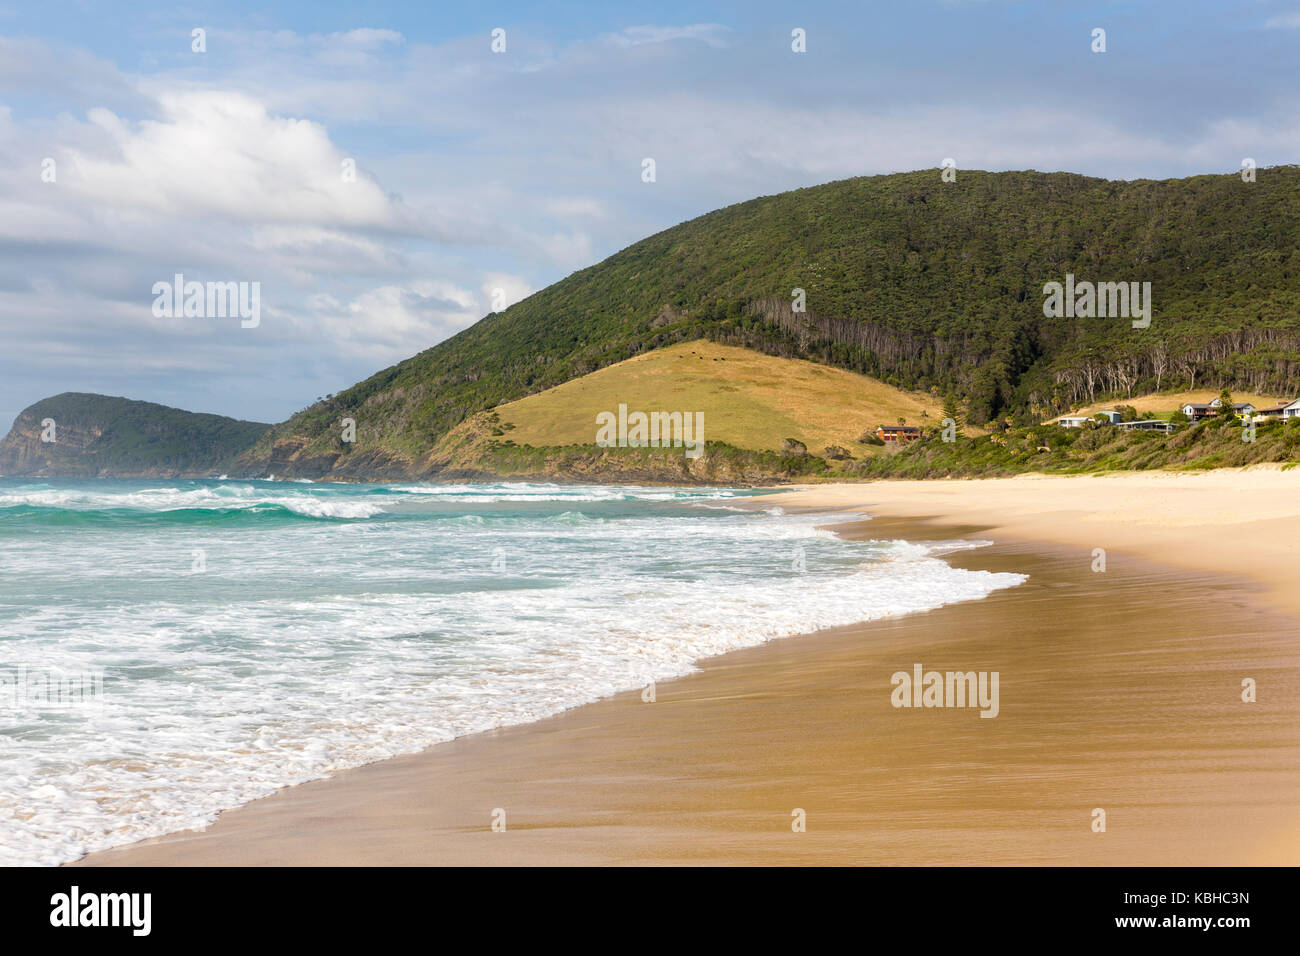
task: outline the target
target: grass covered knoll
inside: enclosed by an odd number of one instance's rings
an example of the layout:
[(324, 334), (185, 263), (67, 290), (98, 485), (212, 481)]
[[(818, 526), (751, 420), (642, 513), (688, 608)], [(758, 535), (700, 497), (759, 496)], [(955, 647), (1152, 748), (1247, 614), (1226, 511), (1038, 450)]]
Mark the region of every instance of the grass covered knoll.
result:
[(630, 410), (704, 412), (705, 438), (743, 449), (779, 451), (788, 437), (803, 442), (810, 453), (821, 454), (827, 446), (840, 446), (859, 456), (872, 450), (856, 441), (863, 433), (881, 424), (936, 422), (942, 417), (940, 407), (930, 396), (907, 392), (854, 373), (801, 360), (781, 358), (702, 340), (663, 348), (622, 362), (496, 409), (503, 432), (518, 445), (553, 446), (593, 443), (596, 414), (603, 411), (616, 412), (621, 402)]
[(50, 397), (28, 407), (18, 416), (9, 434), (0, 443), (0, 475), (67, 477), (200, 477), (232, 469), (236, 456), (255, 442), (270, 426), (211, 414), (190, 412), (158, 404), (95, 394), (69, 392)]

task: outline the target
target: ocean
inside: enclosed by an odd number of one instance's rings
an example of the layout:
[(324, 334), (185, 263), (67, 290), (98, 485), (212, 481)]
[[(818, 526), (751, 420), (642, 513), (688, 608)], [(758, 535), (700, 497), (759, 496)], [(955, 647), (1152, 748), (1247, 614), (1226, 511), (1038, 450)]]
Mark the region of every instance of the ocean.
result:
[(786, 514), (749, 490), (528, 484), (318, 484), (280, 481), (0, 479), (0, 864), (53, 865), (104, 848), (210, 823), (218, 813), (287, 786), (489, 728), (537, 720), (603, 697), (689, 673), (702, 658), (779, 638), (983, 597), (1025, 580), (1019, 575), (952, 568), (940, 556), (980, 542), (848, 541), (818, 527), (860, 515)]

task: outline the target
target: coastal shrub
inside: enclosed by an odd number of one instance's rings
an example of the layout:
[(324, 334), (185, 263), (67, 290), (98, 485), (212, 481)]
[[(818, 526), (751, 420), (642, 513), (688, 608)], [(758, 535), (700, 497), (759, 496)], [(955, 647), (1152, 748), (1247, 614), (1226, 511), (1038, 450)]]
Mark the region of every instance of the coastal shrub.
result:
[(1007, 475), (1029, 472), (1062, 473), (1090, 473), (1114, 470), (1146, 470), (1164, 468), (1199, 470), (1267, 462), (1288, 462), (1300, 457), (1300, 424), (1271, 422), (1258, 425), (1254, 442), (1247, 441), (1240, 423), (1227, 429), (1208, 420), (1165, 436), (1163, 432), (1129, 431), (1102, 426), (1067, 429), (1054, 425), (1038, 425), (975, 438), (963, 437), (952, 443), (929, 440), (901, 448), (895, 455), (880, 456), (845, 467), (845, 473), (862, 477), (969, 477)]

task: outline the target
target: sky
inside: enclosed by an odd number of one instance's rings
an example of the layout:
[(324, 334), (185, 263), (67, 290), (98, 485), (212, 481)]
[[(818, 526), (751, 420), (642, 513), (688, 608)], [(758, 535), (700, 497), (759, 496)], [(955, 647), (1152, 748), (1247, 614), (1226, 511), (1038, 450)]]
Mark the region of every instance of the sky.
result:
[[(710, 2), (386, 3), (53, 3), (0, 7), (0, 430), (31, 402), (64, 391), (100, 392), (271, 423), (444, 339), (488, 314), (666, 227), (737, 201), (854, 176), (936, 167), (950, 156), (959, 168), (1065, 170), (1116, 179), (1176, 177), (1300, 162), (1300, 2), (1023, 3), (976, 0), (828, 3)], [(188, 281), (258, 283), (261, 315), (255, 328), (235, 317), (156, 315), (154, 286), (179, 274)], [(1105, 29), (1105, 52), (1094, 52), (1094, 29)], [(803, 31), (804, 52), (794, 51), (793, 30)]]

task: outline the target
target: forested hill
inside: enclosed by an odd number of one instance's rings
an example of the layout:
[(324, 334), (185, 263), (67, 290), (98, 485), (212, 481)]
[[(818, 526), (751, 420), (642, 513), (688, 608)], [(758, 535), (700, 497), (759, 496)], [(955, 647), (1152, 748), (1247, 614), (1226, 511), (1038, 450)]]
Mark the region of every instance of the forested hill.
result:
[[(959, 171), (955, 182), (942, 182), (938, 170), (852, 179), (753, 200), (719, 210), (658, 233), (525, 299), (505, 311), (294, 416), (265, 436), (245, 461), (252, 466), (314, 462), (309, 469), (326, 473), (356, 454), (372, 468), (423, 454), (433, 442), (473, 412), (558, 384), (648, 349), (701, 336), (826, 363), (876, 376), (893, 385), (960, 395), (974, 424), (1007, 414), (1059, 411), (1076, 401), (1160, 387), (1229, 385), (1287, 395), (1300, 390), (1300, 167), (1260, 169), (1253, 183), (1236, 174), (1175, 180), (1115, 182), (1065, 173)], [(1127, 318), (1046, 318), (1043, 284), (1063, 281), (1070, 272), (1081, 282), (1151, 282), (1151, 327), (1137, 330)], [(341, 443), (338, 423), (345, 416), (357, 421), (358, 442)], [(806, 290), (806, 312), (790, 308), (795, 288)]]
[(0, 476), (105, 477), (208, 477), (233, 468), (236, 456), (250, 447), (270, 426), (211, 414), (194, 413), (158, 404), (95, 394), (69, 392), (44, 399), (21, 412), (7, 436), (0, 443)]

